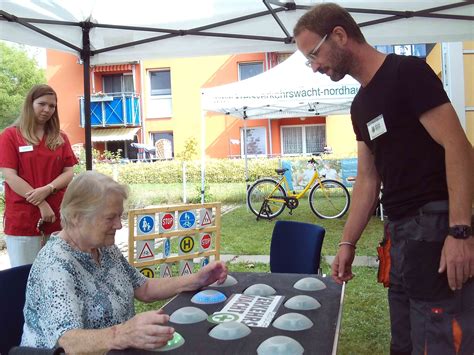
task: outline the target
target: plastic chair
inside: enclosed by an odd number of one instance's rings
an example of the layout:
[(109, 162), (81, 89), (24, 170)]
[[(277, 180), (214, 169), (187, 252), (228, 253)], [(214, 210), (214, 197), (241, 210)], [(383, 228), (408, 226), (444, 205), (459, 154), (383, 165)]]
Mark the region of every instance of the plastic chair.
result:
[(20, 344), (24, 323), (23, 310), (25, 302), (26, 288), (28, 276), (31, 268), (31, 264), (0, 271), (0, 320), (0, 354), (7, 354), (10, 349)]
[(170, 140), (166, 139), (160, 139), (155, 142), (156, 154), (157, 159), (171, 159), (172, 157), (172, 144)]
[(285, 273), (318, 274), (320, 265), (321, 251), (325, 233), (325, 229), (318, 225), (306, 223), (289, 221), (277, 221), (274, 227), (272, 237), (270, 249), (270, 272)]

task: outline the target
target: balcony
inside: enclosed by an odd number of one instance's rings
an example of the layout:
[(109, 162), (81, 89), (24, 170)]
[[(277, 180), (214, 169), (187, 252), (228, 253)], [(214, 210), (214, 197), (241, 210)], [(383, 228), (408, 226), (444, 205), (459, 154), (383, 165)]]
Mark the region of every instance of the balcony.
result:
[[(118, 127), (141, 126), (139, 95), (132, 93), (112, 93), (114, 94), (91, 95), (91, 127)], [(84, 102), (84, 97), (80, 97), (81, 127), (85, 127)]]

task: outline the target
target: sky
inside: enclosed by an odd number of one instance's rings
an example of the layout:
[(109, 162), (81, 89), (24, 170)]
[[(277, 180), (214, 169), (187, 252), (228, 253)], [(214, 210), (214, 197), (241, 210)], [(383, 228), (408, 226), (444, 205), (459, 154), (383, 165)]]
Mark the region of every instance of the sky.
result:
[(37, 47), (25, 45), (21, 45), (13, 42), (5, 41), (1, 41), (3, 42), (10, 46), (18, 48), (22, 48), (25, 49), (29, 57), (35, 59), (41, 69), (46, 69), (46, 49), (44, 48)]

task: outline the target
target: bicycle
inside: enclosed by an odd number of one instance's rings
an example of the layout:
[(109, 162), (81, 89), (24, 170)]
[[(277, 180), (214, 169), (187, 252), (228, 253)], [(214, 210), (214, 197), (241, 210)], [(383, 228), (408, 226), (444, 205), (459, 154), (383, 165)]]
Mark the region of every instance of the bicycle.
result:
[(349, 210), (350, 198), (349, 192), (345, 186), (339, 181), (330, 179), (325, 179), (325, 175), (320, 175), (317, 170), (317, 161), (312, 157), (308, 162), (312, 167), (314, 171), (313, 176), (301, 192), (289, 191), (289, 184), (284, 174), (289, 169), (275, 169), (275, 172), (281, 177), (277, 180), (270, 178), (263, 178), (258, 180), (250, 186), (247, 196), (247, 202), (250, 209), (257, 217), (270, 220), (281, 214), (286, 206), (290, 210), (290, 214), (298, 207), (299, 201), (306, 193), (311, 188), (309, 196), (309, 202), (312, 212), (321, 219), (333, 219), (341, 217)]

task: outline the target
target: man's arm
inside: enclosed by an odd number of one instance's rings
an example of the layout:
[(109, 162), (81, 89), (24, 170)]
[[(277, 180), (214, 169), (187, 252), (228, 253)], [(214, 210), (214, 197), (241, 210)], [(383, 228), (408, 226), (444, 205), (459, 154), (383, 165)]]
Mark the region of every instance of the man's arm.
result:
[[(447, 181), (449, 198), (449, 225), (471, 225), (472, 202), (474, 178), (474, 171), (472, 157), (472, 148), (461, 126), (455, 111), (450, 103), (446, 103), (424, 113), (420, 118), (421, 123), (433, 139), (445, 149), (446, 177)], [(460, 289), (470, 276), (474, 275), (474, 243), (472, 237), (467, 240), (461, 240), (448, 236), (443, 247), (440, 265), (440, 272), (447, 270), (448, 282), (452, 289)]]
[(336, 282), (341, 283), (344, 281), (349, 281), (353, 276), (351, 269), (352, 262), (355, 255), (355, 246), (372, 215), (379, 196), (380, 188), (380, 178), (376, 170), (373, 156), (367, 145), (363, 142), (358, 141), (358, 162), (356, 182), (353, 189), (351, 205), (348, 218), (344, 228), (340, 247), (332, 265), (332, 275)]

